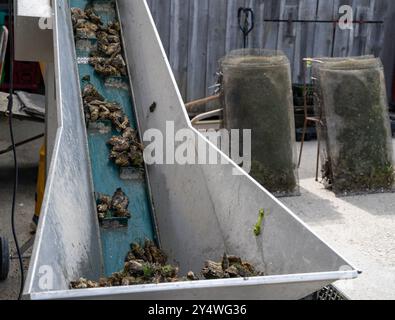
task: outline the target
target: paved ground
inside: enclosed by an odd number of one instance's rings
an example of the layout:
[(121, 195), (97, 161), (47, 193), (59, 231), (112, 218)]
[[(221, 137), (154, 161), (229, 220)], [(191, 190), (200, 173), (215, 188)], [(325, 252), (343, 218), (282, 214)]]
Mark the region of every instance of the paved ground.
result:
[(364, 272), (357, 280), (336, 283), (337, 287), (352, 299), (395, 299), (395, 194), (386, 194), (346, 197), (347, 198), (336, 198), (333, 193), (325, 189), (322, 184), (315, 182), (315, 166), (316, 142), (308, 142), (306, 147), (302, 165), (300, 172), (302, 197), (281, 199), (285, 204), (303, 220), (325, 241), (344, 257), (356, 268)]
[[(18, 148), (19, 170), (20, 175), (19, 188), (17, 198), (16, 217), (17, 231), (21, 245), (30, 238), (30, 223), (34, 213), (36, 180), (38, 168), (39, 150), (43, 141), (34, 142), (22, 147)], [(9, 153), (4, 155), (0, 155), (0, 236), (8, 238), (11, 244), (12, 254), (16, 255), (10, 227), (11, 204), (13, 185), (13, 167), (12, 154)], [(19, 272), (17, 260), (13, 260), (11, 266), (11, 271), (8, 280), (4, 282), (0, 282), (0, 300), (9, 299), (14, 299), (17, 297), (19, 288)], [(35, 123), (16, 121), (14, 123), (16, 135), (16, 140), (20, 141), (44, 132), (44, 125)], [(0, 150), (4, 149), (10, 145), (7, 120), (0, 119)], [(26, 269), (29, 261), (25, 259)]]

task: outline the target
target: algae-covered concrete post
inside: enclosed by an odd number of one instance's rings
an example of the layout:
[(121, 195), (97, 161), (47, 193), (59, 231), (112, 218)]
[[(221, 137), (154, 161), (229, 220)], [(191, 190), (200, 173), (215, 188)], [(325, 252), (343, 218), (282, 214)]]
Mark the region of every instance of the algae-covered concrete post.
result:
[(298, 179), (295, 153), (296, 149), (295, 142), (295, 126), (292, 93), (292, 87), (289, 61), (283, 53), (274, 51), (255, 49), (235, 50), (229, 54), (221, 61), (223, 76), (223, 85), (225, 112), (225, 127), (228, 131), (233, 130), (251, 130), (252, 137), (251, 156), (252, 162), (251, 175), (268, 190), (277, 196), (298, 195)]
[(383, 68), (381, 61), (371, 56), (350, 58), (321, 59), (325, 62), (317, 66), (318, 92), (322, 109), (324, 127), (322, 139), (326, 141), (323, 163), (326, 168), (324, 178), (336, 194), (345, 195), (393, 191), (394, 183), (393, 148), (388, 113), (388, 109)]

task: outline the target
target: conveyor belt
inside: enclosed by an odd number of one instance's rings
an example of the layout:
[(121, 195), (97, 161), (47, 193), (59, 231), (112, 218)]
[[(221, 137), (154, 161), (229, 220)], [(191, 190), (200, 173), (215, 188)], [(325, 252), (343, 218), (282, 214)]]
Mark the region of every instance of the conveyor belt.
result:
[[(106, 276), (123, 269), (125, 256), (130, 249), (130, 244), (134, 242), (140, 242), (146, 239), (154, 240), (155, 236), (151, 211), (150, 198), (147, 190), (146, 179), (121, 179), (120, 170), (109, 158), (110, 151), (107, 142), (112, 136), (120, 134), (108, 123), (101, 123), (105, 128), (98, 129), (91, 125), (88, 128), (88, 140), (94, 187), (95, 193), (113, 195), (117, 188), (122, 188), (130, 201), (129, 210), (132, 215), (126, 228), (101, 228), (101, 235), (105, 272)], [(96, 73), (93, 67), (87, 62), (90, 52), (95, 46), (95, 40), (76, 40), (76, 46), (78, 66), (81, 88), (87, 84), (82, 78), (89, 75), (90, 81), (107, 101), (116, 102), (122, 106), (125, 113), (129, 118), (133, 128), (137, 130), (136, 119), (133, 109), (133, 102), (128, 77), (114, 77), (104, 78)], [(70, 7), (77, 7), (83, 9), (89, 4), (93, 6), (96, 12), (101, 18), (104, 23), (112, 22), (116, 17), (114, 0), (98, 0), (94, 1), (84, 0), (70, 0)]]

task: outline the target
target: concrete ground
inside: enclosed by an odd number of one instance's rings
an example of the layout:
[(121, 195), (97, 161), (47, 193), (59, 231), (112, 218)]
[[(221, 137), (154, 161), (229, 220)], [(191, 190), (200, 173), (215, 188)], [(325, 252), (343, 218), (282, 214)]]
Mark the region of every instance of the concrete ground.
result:
[[(19, 172), (19, 185), (17, 197), (16, 214), (16, 228), (18, 235), (20, 245), (24, 244), (30, 237), (30, 225), (34, 213), (35, 199), (36, 181), (38, 169), (39, 153), (43, 140), (39, 140), (18, 148)], [(13, 162), (12, 153), (0, 155), (0, 236), (8, 238), (10, 244), (11, 254), (15, 256), (15, 246), (12, 240), (11, 225), (11, 206), (13, 186)], [(18, 295), (20, 277), (19, 276), (18, 260), (12, 260), (9, 278), (4, 282), (0, 282), (0, 300), (5, 300), (16, 299)], [(16, 141), (21, 141), (44, 132), (44, 125), (42, 124), (15, 120), (14, 122)], [(7, 148), (10, 144), (8, 126), (8, 122), (4, 118), (0, 118), (0, 150)], [(30, 259), (25, 259), (25, 268), (26, 270)], [(30, 252), (26, 252), (26, 256), (29, 256)]]
[(280, 200), (304, 221), (324, 240), (356, 268), (364, 273), (356, 280), (339, 282), (335, 285), (351, 299), (395, 299), (395, 194), (381, 194), (338, 198), (331, 192), (325, 189), (323, 185), (315, 181), (315, 162), (317, 146), (316, 142), (308, 142), (305, 148), (300, 173), (301, 197), (284, 198)]

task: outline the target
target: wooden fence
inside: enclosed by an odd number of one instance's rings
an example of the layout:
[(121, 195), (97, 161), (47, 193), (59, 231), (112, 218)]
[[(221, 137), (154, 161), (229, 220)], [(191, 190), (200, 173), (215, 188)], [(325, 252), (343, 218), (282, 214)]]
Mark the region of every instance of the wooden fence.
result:
[[(187, 101), (203, 97), (212, 93), (210, 87), (215, 83), (218, 60), (228, 52), (243, 46), (243, 37), (238, 25), (237, 12), (239, 7), (251, 7), (255, 13), (255, 28), (250, 36), (249, 47), (283, 50), (290, 59), (294, 83), (302, 83), (302, 65), (301, 61), (303, 57), (334, 56), (345, 56), (369, 54), (380, 56), (383, 51), (385, 32), (393, 32), (394, 28), (386, 27), (395, 11), (394, 0), (147, 0), (150, 7), (183, 97)], [(354, 20), (359, 21), (370, 21), (385, 20), (385, 24), (355, 24), (353, 30), (341, 30), (338, 25), (333, 23), (305, 22), (268, 22), (275, 19), (321, 21), (336, 20), (340, 17), (339, 8), (343, 5), (353, 6)], [(387, 59), (391, 59), (392, 66), (395, 53), (391, 56), (386, 51)], [(387, 39), (394, 38), (387, 35)]]

